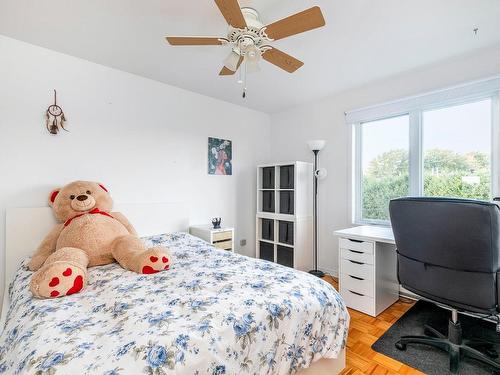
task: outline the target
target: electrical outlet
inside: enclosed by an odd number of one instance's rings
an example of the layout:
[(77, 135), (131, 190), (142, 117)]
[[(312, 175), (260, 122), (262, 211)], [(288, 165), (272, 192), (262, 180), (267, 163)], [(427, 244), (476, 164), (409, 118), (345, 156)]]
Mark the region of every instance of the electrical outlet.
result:
[(247, 242), (246, 239), (241, 239), (240, 242), (240, 246), (245, 246)]

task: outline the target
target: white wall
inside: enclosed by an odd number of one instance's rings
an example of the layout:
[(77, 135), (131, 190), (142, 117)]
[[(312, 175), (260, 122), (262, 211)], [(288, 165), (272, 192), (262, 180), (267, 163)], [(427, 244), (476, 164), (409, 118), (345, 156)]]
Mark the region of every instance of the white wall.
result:
[(418, 70), (409, 72), (353, 90), (328, 97), (275, 115), (271, 116), (272, 138), (272, 147), (271, 156), (273, 160), (312, 160), (312, 154), (306, 146), (306, 141), (312, 139), (325, 139), (328, 143), (320, 155), (320, 164), (328, 170), (328, 178), (320, 182), (319, 219), (320, 238), (319, 243), (319, 264), (321, 269), (337, 274), (338, 267), (337, 256), (338, 252), (337, 241), (332, 234), (333, 230), (351, 226), (351, 202), (350, 198), (351, 180), (351, 129), (346, 125), (344, 113), (346, 111), (422, 93), (478, 79), (500, 74), (500, 45), (495, 48), (476, 51), (474, 54), (460, 57)]
[[(287, 160), (312, 160), (312, 155), (306, 147), (306, 140), (318, 138), (327, 139), (327, 146), (320, 156), (321, 165), (328, 169), (328, 177), (320, 183), (320, 268), (336, 273), (337, 267), (337, 245), (331, 231), (350, 225), (350, 129), (345, 125), (344, 111), (437, 89), (500, 73), (500, 48), (478, 51), (474, 55), (458, 58), (339, 94), (270, 116), (140, 77), (0, 36), (0, 271), (0, 295), (3, 288), (6, 207), (45, 205), (49, 189), (75, 179), (90, 179), (102, 181), (110, 188), (115, 200), (123, 202), (186, 201), (190, 203), (192, 223), (203, 223), (213, 216), (222, 216), (226, 223), (235, 225), (237, 240), (247, 239), (247, 245), (238, 252), (254, 256), (255, 165), (264, 162)], [(233, 176), (208, 176), (206, 169), (208, 135), (233, 140)], [(58, 90), (60, 103), (65, 111), (71, 132), (51, 137), (44, 128), (44, 111), (51, 102), (53, 87)]]
[[(268, 115), (106, 67), (0, 36), (0, 271), (0, 296), (3, 289), (5, 234), (5, 207), (29, 207), (46, 205), (50, 189), (76, 179), (100, 180), (110, 189), (115, 201), (134, 202), (184, 201), (189, 203), (192, 224), (207, 223), (212, 216), (221, 216), (226, 224), (235, 225), (237, 245), (242, 238), (248, 239), (247, 245), (238, 251), (243, 254), (255, 255), (255, 165), (269, 159), (270, 147), (270, 120)], [(208, 135), (233, 140), (233, 176), (208, 176), (207, 171), (207, 139)], [(52, 136), (45, 129), (44, 112), (52, 100), (52, 88), (58, 89), (58, 100), (66, 114), (70, 132)]]

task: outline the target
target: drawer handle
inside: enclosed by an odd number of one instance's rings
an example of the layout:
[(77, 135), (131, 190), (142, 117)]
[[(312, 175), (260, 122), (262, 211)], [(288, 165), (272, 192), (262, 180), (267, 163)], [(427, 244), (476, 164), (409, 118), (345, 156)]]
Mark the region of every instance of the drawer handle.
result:
[(363, 252), (362, 251), (358, 251), (349, 249), (350, 252), (358, 254), (363, 254)]
[(348, 241), (359, 243), (363, 243), (365, 241), (353, 239), (348, 239)]
[(365, 279), (355, 276), (351, 275), (349, 275), (350, 277), (357, 280), (364, 281)]
[(227, 238), (225, 239), (219, 240), (215, 240), (214, 239), (213, 244), (229, 241), (231, 241), (231, 238)]
[(364, 265), (365, 263), (352, 260), (349, 260), (349, 262), (360, 265)]
[(364, 296), (365, 295), (357, 292), (355, 292), (351, 290), (348, 291), (356, 295), (360, 296)]

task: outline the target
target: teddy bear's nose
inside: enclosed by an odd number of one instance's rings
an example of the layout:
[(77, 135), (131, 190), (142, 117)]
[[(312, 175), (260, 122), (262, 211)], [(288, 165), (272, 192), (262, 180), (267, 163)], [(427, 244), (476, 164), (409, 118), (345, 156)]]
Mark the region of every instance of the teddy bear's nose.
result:
[(75, 198), (79, 201), (84, 201), (89, 197), (86, 195), (80, 195)]

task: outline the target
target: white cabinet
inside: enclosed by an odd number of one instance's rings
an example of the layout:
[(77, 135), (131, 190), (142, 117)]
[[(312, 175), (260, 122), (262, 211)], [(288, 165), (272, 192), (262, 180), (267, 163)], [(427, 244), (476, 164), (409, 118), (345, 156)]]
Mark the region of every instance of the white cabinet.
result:
[(397, 280), (397, 257), (392, 233), (388, 234), (391, 229), (380, 228), (359, 227), (335, 232), (339, 237), (339, 282), (340, 292), (348, 307), (375, 317), (399, 299), (399, 284)]
[(234, 251), (234, 228), (223, 228), (215, 229), (210, 225), (204, 225), (200, 226), (191, 226), (189, 229), (189, 233), (192, 235), (202, 239), (211, 244), (217, 248), (225, 250)]
[(257, 258), (264, 259), (305, 271), (312, 269), (312, 199), (313, 167), (311, 163), (296, 161), (263, 165), (257, 167), (256, 249)]

